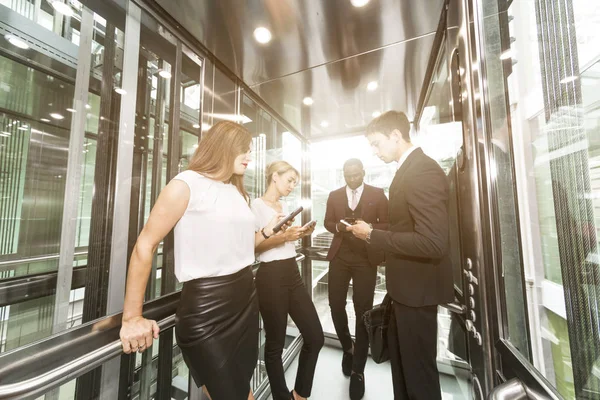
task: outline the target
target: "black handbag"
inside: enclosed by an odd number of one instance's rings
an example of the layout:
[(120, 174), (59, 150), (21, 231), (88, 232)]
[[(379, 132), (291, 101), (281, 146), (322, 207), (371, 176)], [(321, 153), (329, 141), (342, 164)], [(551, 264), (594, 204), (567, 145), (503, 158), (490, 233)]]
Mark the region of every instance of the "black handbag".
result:
[(373, 360), (379, 364), (389, 360), (388, 341), (388, 326), (390, 319), (390, 315), (392, 311), (392, 301), (389, 295), (386, 294), (381, 304), (375, 306), (370, 310), (363, 314), (363, 318), (368, 334), (369, 341), (371, 349), (371, 355)]

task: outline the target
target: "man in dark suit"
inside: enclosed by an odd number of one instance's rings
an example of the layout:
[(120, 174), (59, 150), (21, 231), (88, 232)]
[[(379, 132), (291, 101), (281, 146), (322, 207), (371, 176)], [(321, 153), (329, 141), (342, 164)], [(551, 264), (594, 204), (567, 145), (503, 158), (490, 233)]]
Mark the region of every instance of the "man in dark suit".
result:
[[(364, 370), (368, 354), (368, 337), (362, 316), (364, 312), (372, 308), (377, 274), (377, 266), (383, 261), (384, 255), (383, 250), (369, 249), (366, 244), (347, 231), (347, 226), (339, 221), (343, 219), (351, 223), (359, 220), (385, 231), (388, 226), (388, 200), (383, 190), (363, 183), (365, 173), (362, 162), (357, 159), (351, 159), (345, 162), (343, 170), (347, 185), (330, 193), (327, 203), (324, 225), (334, 236), (327, 258), (330, 262), (328, 281), (329, 299), (333, 322), (339, 339), (343, 348), (342, 370), (345, 375), (351, 377), (350, 386), (350, 399), (360, 400), (364, 394)], [(353, 283), (353, 300), (356, 317), (356, 344), (352, 343), (346, 310), (346, 301), (350, 278)]]
[(387, 290), (392, 300), (393, 311), (390, 320), (388, 341), (392, 371), (395, 399), (426, 400), (442, 399), (436, 360), (437, 342), (437, 305), (454, 301), (452, 270), (448, 247), (449, 237), (448, 205), (449, 187), (446, 176), (440, 166), (410, 142), (410, 123), (404, 113), (389, 111), (372, 121), (367, 128), (367, 138), (376, 155), (386, 163), (398, 160), (398, 169), (390, 187), (390, 231), (380, 230), (361, 222), (349, 228), (356, 237), (366, 241), (371, 249), (384, 250), (386, 255), (386, 278)]

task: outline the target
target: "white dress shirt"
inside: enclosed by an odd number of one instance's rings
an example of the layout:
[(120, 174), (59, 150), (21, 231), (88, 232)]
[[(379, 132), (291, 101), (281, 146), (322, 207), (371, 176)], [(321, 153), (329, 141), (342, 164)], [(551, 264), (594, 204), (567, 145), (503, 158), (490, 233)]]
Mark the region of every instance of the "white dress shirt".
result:
[[(362, 194), (364, 190), (364, 184), (363, 182), (356, 190), (355, 188), (356, 194), (356, 202), (357, 206), (360, 201)], [(346, 190), (348, 201), (348, 205), (352, 210), (352, 195), (353, 190), (346, 186)]]
[(414, 151), (420, 147), (418, 146), (413, 146), (407, 150), (399, 159), (397, 169), (399, 169), (406, 160), (410, 154)]
[[(258, 260), (262, 262), (269, 262), (277, 260), (284, 260), (296, 257), (295, 242), (286, 242), (276, 247), (258, 254)], [(269, 206), (261, 198), (257, 198), (252, 201), (251, 208), (255, 216), (255, 229), (257, 232), (269, 223), (273, 217), (277, 214), (277, 211)], [(287, 204), (282, 201), (282, 213), (287, 215), (289, 213)]]

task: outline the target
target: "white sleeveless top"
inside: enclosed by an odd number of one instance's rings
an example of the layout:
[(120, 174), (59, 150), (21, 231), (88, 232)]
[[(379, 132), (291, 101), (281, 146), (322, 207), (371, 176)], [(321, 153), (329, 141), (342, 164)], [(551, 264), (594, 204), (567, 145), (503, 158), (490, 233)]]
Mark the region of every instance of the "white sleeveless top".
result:
[[(295, 242), (286, 242), (274, 248), (258, 254), (258, 260), (262, 262), (268, 262), (278, 260), (283, 260), (296, 257)], [(252, 211), (255, 216), (255, 230), (259, 232), (262, 227), (266, 226), (277, 213), (274, 209), (268, 206), (262, 199), (258, 198), (252, 201)], [(288, 208), (285, 202), (282, 202), (282, 208), (283, 214), (287, 215), (289, 213)]]
[(212, 180), (188, 169), (173, 178), (185, 182), (190, 188), (190, 198), (186, 211), (174, 228), (174, 242), (175, 274), (180, 283), (197, 278), (220, 276), (236, 273), (254, 262), (255, 236), (255, 217), (247, 203), (234, 185)]

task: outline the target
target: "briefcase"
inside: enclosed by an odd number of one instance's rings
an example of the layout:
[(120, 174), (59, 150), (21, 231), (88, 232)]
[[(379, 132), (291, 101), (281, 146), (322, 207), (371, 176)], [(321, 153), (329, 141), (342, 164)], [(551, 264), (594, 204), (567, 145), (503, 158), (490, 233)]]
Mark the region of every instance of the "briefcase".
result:
[(375, 306), (370, 310), (363, 314), (363, 318), (368, 334), (372, 359), (379, 364), (389, 360), (388, 341), (388, 326), (390, 319), (390, 315), (392, 311), (392, 301), (389, 295), (386, 294), (381, 304)]

